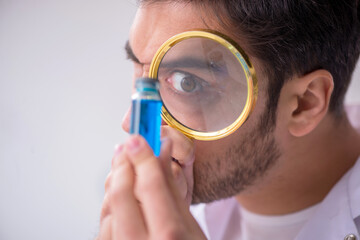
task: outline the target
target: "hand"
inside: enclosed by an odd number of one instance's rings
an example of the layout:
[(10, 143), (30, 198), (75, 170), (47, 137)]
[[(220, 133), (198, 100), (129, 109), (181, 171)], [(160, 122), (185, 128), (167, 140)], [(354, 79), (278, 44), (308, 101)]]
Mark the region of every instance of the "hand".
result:
[[(172, 156), (172, 160), (171, 168), (173, 172), (174, 177), (180, 192), (184, 200), (190, 205), (192, 200), (193, 182), (194, 184), (193, 175), (193, 165), (195, 157), (195, 154), (193, 141), (180, 132), (169, 126), (164, 122), (163, 122), (161, 126), (161, 138), (170, 138), (173, 143)], [(130, 132), (130, 128), (131, 108), (129, 108), (124, 117), (122, 123), (122, 127), (125, 132)], [(105, 187), (111, 176), (111, 172), (106, 179)]]
[(162, 145), (162, 150), (159, 159), (155, 157), (144, 139), (139, 136), (132, 136), (123, 148), (119, 148), (116, 154), (110, 179), (107, 183), (106, 190), (106, 196), (104, 202), (104, 206), (109, 206), (104, 208), (102, 213), (99, 240), (122, 239), (204, 239), (206, 238), (188, 210), (188, 206), (184, 201), (179, 191), (171, 170), (171, 145), (170, 141), (164, 141)]
[[(189, 206), (191, 204), (193, 187), (193, 165), (195, 157), (194, 152), (194, 146), (193, 141), (184, 135), (182, 133), (167, 125), (161, 125), (161, 134), (162, 138), (167, 138), (171, 139), (172, 143), (171, 164), (171, 169), (177, 186), (181, 196)], [(103, 203), (101, 216), (105, 216), (109, 211), (109, 205), (108, 192), (111, 180), (112, 170), (108, 175), (105, 184), (105, 195)], [(112, 169), (115, 158), (122, 150), (123, 146), (119, 146), (116, 150), (112, 162)], [(128, 124), (124, 124), (124, 130), (127, 131), (130, 129), (127, 129)], [(128, 120), (123, 121), (128, 123)]]
[(193, 165), (195, 158), (195, 154), (193, 141), (184, 135), (182, 133), (167, 125), (163, 125), (161, 128), (161, 132), (162, 138), (166, 138), (171, 139), (172, 145), (172, 151), (171, 156), (173, 161), (171, 161), (171, 169), (177, 186), (182, 198), (190, 206), (192, 199), (193, 186), (194, 182), (193, 175)]

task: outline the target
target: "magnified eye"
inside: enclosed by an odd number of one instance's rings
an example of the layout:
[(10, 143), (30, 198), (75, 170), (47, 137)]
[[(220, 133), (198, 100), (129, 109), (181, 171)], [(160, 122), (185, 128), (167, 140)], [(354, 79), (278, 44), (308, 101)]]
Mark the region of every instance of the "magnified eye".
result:
[(177, 91), (189, 93), (196, 91), (202, 88), (202, 86), (200, 82), (195, 76), (181, 72), (173, 72), (169, 78), (167, 79)]

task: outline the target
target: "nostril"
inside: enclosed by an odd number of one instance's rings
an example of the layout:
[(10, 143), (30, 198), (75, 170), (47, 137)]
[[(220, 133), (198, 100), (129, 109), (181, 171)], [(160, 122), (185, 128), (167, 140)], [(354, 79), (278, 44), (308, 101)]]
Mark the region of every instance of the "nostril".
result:
[(176, 163), (180, 166), (181, 166), (180, 162), (176, 159), (172, 157), (171, 160)]

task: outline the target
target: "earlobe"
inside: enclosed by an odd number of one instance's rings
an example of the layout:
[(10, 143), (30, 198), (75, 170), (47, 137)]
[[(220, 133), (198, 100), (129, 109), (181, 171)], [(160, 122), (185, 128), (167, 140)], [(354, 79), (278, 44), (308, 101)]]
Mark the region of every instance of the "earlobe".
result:
[(290, 81), (294, 81), (291, 87), (292, 89), (295, 106), (291, 113), (288, 129), (291, 135), (298, 137), (304, 136), (314, 130), (325, 116), (329, 108), (330, 100), (334, 85), (332, 76), (327, 70), (317, 70), (298, 78)]

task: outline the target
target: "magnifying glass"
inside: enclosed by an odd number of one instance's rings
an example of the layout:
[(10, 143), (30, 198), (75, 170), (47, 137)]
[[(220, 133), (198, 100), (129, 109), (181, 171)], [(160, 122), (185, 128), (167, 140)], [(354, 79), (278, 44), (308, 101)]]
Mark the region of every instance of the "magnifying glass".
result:
[(150, 68), (149, 77), (159, 81), (159, 91), (163, 104), (161, 112), (162, 117), (167, 124), (177, 129), (191, 138), (202, 140), (214, 140), (222, 138), (236, 131), (248, 118), (255, 104), (258, 91), (255, 71), (247, 56), (241, 48), (227, 38), (215, 32), (203, 31), (189, 31), (177, 35), (169, 39), (159, 48), (152, 61)]

